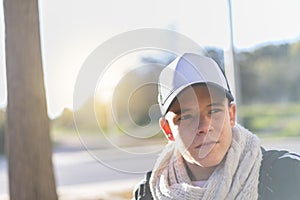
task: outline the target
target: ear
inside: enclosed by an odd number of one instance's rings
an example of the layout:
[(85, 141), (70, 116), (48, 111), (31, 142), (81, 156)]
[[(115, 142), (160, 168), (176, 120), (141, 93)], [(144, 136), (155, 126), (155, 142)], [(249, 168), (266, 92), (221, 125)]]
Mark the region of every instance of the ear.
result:
[(229, 107), (229, 112), (230, 122), (232, 129), (235, 125), (236, 123), (236, 105), (235, 103), (231, 103)]
[(164, 133), (166, 137), (169, 141), (174, 141), (174, 137), (169, 125), (168, 121), (164, 118), (160, 118), (159, 123), (160, 121), (160, 126)]

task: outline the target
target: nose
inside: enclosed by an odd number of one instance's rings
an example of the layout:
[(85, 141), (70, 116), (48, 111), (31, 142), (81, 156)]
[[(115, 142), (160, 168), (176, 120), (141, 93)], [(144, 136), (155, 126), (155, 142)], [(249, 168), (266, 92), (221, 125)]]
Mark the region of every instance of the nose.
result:
[(212, 130), (211, 121), (212, 120), (205, 117), (200, 117), (199, 119), (198, 126), (196, 128), (196, 134), (198, 135), (202, 134), (206, 134)]

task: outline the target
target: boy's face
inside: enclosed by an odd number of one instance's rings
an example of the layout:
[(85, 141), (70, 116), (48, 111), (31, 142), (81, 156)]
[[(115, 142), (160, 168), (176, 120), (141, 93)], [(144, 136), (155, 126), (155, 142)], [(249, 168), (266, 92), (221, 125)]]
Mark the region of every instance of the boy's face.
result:
[(231, 144), (232, 136), (232, 129), (235, 123), (235, 116), (236, 108), (234, 104), (228, 105), (228, 101), (225, 94), (216, 89), (210, 87), (210, 89), (203, 85), (195, 85), (185, 89), (178, 95), (176, 100), (172, 104), (169, 110), (165, 116), (160, 122), (164, 131), (167, 125), (174, 137), (176, 146), (180, 151), (186, 161), (192, 163), (205, 167), (212, 167), (218, 165), (222, 160), (226, 154)]

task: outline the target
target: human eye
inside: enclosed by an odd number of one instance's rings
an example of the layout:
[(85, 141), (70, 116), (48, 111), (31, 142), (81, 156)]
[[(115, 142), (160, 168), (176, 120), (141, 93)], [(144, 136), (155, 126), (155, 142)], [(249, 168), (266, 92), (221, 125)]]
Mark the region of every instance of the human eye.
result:
[(194, 117), (190, 114), (186, 114), (181, 116), (180, 116), (179, 120), (182, 121), (191, 119)]
[(210, 114), (216, 114), (222, 112), (222, 109), (220, 108), (214, 108), (210, 110), (209, 113)]

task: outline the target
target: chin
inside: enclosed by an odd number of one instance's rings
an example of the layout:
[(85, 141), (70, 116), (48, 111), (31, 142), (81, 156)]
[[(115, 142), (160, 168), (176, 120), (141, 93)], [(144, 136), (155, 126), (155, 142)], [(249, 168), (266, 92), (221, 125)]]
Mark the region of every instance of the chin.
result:
[(196, 160), (198, 164), (199, 165), (203, 167), (214, 167), (220, 164), (222, 161), (224, 157), (225, 156), (215, 155), (213, 153), (209, 153), (206, 157), (202, 158), (197, 158), (196, 156)]
[(206, 168), (215, 167), (219, 165), (221, 163), (219, 162), (210, 162), (202, 161), (198, 161), (194, 164), (196, 164), (201, 167)]

